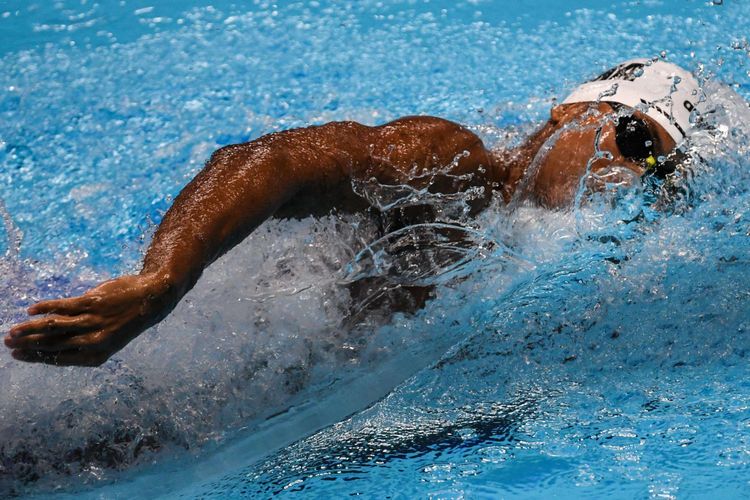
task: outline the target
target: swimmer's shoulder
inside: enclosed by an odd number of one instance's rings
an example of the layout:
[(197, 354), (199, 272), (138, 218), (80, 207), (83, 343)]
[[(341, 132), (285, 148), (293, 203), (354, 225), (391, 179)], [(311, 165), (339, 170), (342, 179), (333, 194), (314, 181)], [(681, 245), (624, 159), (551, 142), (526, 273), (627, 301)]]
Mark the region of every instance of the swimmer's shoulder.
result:
[(470, 173), (476, 172), (481, 166), (488, 166), (491, 161), (490, 155), (480, 138), (465, 126), (449, 120), (432, 116), (407, 116), (373, 128), (372, 155), (395, 167), (402, 171), (410, 170), (416, 166), (425, 169), (443, 169), (450, 166), (451, 174)]

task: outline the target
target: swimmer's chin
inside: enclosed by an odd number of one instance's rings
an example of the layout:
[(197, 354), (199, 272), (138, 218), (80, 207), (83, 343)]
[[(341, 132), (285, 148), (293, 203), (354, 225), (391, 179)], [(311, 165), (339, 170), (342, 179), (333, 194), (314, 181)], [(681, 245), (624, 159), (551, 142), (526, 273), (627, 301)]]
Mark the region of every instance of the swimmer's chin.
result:
[(180, 297), (179, 289), (166, 273), (148, 273), (135, 275), (127, 275), (105, 282), (77, 297), (44, 301), (31, 306), (28, 310), (30, 316), (45, 315), (13, 326), (5, 337), (5, 345), (13, 350), (13, 358), (27, 362), (37, 362), (60, 366), (99, 366), (148, 328), (159, 322), (174, 308)]

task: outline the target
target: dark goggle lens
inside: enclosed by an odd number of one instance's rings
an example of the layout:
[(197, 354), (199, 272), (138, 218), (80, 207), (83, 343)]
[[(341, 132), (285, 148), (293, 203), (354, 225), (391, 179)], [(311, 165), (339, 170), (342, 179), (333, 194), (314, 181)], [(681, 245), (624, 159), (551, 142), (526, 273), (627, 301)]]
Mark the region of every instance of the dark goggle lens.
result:
[[(617, 146), (623, 156), (629, 160), (645, 164), (646, 170), (643, 176), (653, 176), (660, 179), (664, 179), (675, 172), (678, 165), (689, 162), (689, 156), (679, 151), (672, 152), (665, 158), (656, 158), (654, 147), (654, 136), (646, 123), (642, 119), (629, 115), (618, 118), (615, 137)], [(613, 104), (613, 108), (618, 111), (622, 108)]]
[(644, 161), (654, 154), (653, 149), (653, 137), (647, 125), (643, 120), (630, 116), (619, 117), (616, 127), (616, 143), (622, 155), (628, 159), (640, 162)]

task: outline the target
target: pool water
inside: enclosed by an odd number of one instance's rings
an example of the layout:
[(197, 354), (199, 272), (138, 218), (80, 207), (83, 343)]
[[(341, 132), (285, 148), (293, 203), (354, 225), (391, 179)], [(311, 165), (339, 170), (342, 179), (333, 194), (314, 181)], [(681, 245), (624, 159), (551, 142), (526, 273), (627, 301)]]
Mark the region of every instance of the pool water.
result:
[[(699, 161), (678, 176), (679, 193), (657, 211), (642, 187), (599, 195), (581, 194), (586, 202), (563, 212), (497, 204), (470, 222), (461, 212), (463, 201), (432, 200), (476, 243), (459, 265), (427, 269), (438, 296), (417, 314), (373, 319), (342, 329), (353, 304), (343, 283), (361, 275), (394, 275), (400, 264), (383, 246), (366, 216), (345, 215), (270, 221), (212, 266), (166, 321), (148, 331), (99, 369), (23, 365), (0, 352), (0, 496), (131, 498), (138, 496), (195, 497), (341, 496), (469, 498), (528, 497), (743, 497), (750, 488), (750, 355), (750, 109), (750, 3), (734, 1), (642, 0), (606, 7), (599, 1), (402, 1), (235, 3), (58, 0), (54, 3), (6, 1), (0, 5), (0, 212), (6, 227), (0, 234), (0, 332), (24, 317), (24, 308), (37, 299), (80, 293), (101, 279), (136, 270), (150, 236), (174, 197), (216, 148), (291, 127), (349, 118), (373, 125), (407, 114), (435, 114), (467, 125), (492, 146), (514, 145), (546, 119), (551, 105), (581, 81), (628, 57), (662, 57), (694, 71), (704, 83), (712, 114), (686, 147)], [(371, 195), (399, 197), (378, 185)]]

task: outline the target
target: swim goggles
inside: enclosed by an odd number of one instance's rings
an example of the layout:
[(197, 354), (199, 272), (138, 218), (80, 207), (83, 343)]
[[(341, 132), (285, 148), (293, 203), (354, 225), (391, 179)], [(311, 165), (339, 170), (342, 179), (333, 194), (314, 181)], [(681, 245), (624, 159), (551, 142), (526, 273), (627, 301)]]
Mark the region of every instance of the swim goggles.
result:
[[(648, 124), (642, 118), (630, 114), (618, 117), (615, 127), (615, 140), (620, 153), (627, 159), (643, 166), (645, 170), (643, 176), (653, 175), (662, 179), (676, 170), (676, 164), (672, 155), (665, 157), (659, 157), (655, 152), (655, 146), (657, 139)], [(617, 112), (622, 107), (616, 103), (609, 103)]]

